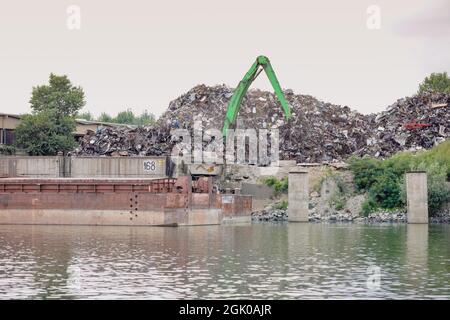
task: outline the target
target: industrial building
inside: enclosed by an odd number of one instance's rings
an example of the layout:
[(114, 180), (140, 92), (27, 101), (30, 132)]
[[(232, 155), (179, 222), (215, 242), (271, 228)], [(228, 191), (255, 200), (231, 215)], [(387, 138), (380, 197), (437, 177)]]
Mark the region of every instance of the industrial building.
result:
[[(0, 113), (0, 144), (9, 145), (14, 144), (15, 137), (14, 132), (16, 128), (21, 122), (21, 115), (12, 114)], [(76, 119), (76, 129), (74, 133), (75, 139), (83, 136), (90, 130), (95, 131), (100, 127), (108, 127), (121, 126), (121, 124), (103, 122), (95, 121), (90, 121), (82, 119)]]

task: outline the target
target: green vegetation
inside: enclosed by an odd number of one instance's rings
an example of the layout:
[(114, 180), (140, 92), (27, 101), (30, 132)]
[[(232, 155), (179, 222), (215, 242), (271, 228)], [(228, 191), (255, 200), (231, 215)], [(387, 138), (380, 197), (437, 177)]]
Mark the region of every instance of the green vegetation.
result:
[(347, 200), (347, 196), (351, 194), (349, 189), (345, 182), (342, 174), (330, 168), (326, 168), (323, 174), (318, 182), (312, 187), (313, 191), (320, 193), (322, 188), (323, 183), (327, 180), (332, 180), (336, 185), (337, 189), (331, 197), (329, 201), (329, 205), (337, 210), (341, 210), (345, 207)]
[(283, 201), (277, 203), (273, 205), (273, 208), (276, 210), (287, 210), (288, 206), (288, 202), (287, 200), (283, 200)]
[(129, 109), (120, 112), (114, 117), (106, 113), (102, 113), (96, 120), (90, 112), (85, 112), (77, 115), (77, 118), (83, 119), (91, 121), (95, 121), (114, 123), (122, 124), (143, 125), (150, 125), (155, 123), (155, 116), (147, 110), (145, 110), (139, 115), (135, 115), (131, 109)]
[(17, 149), (13, 146), (7, 145), (2, 145), (4, 144), (0, 145), (0, 154), (3, 155), (14, 155), (16, 150)]
[(428, 203), (429, 209), (432, 214), (437, 213), (441, 207), (444, 203), (450, 200), (450, 188), (446, 182), (448, 173), (446, 168), (442, 165), (435, 163), (428, 165), (424, 163), (420, 163), (417, 167), (413, 168), (416, 170), (426, 170), (428, 174)]
[(29, 101), (34, 114), (41, 112), (51, 112), (59, 117), (62, 116), (72, 117), (76, 115), (79, 110), (85, 105), (83, 88), (73, 86), (67, 76), (58, 76), (51, 73), (49, 79), (49, 85), (44, 85), (33, 87), (31, 100)]
[(108, 114), (104, 112), (103, 112), (97, 120), (101, 122), (114, 122), (113, 117)]
[(32, 113), (23, 117), (22, 121), (15, 131), (16, 137), (16, 145), (24, 150), (31, 155), (55, 155), (60, 151), (64, 152), (73, 149), (76, 143), (72, 134), (75, 128), (75, 117), (80, 109), (85, 105), (84, 94), (82, 88), (73, 86), (67, 76), (59, 76), (50, 74), (48, 85), (37, 86), (33, 88), (30, 101)]
[(287, 193), (288, 189), (288, 178), (286, 177), (280, 180), (277, 178), (273, 176), (272, 176), (265, 179), (264, 182), (266, 185), (274, 189), (275, 193), (278, 195), (281, 193)]
[(370, 214), (369, 213), (376, 211), (379, 207), (377, 203), (371, 198), (368, 198), (362, 205), (362, 206), (361, 210), (364, 217), (366, 217)]
[(402, 208), (405, 206), (404, 173), (410, 170), (422, 170), (427, 171), (428, 177), (428, 201), (431, 215), (437, 213), (443, 204), (450, 199), (450, 190), (446, 181), (450, 176), (450, 141), (446, 141), (430, 150), (421, 152), (416, 154), (409, 152), (402, 152), (385, 160), (380, 160), (368, 157), (360, 158), (354, 158), (350, 160), (350, 168), (354, 175), (354, 185), (359, 192), (368, 192), (368, 198), (363, 205), (363, 214), (367, 214), (381, 208), (388, 209)]
[(89, 112), (85, 112), (77, 114), (76, 118), (79, 119), (83, 119), (88, 121), (92, 121), (95, 120), (93, 115)]
[(445, 71), (444, 73), (432, 73), (430, 76), (425, 78), (423, 82), (419, 85), (419, 88), (418, 93), (421, 93), (425, 91), (435, 91), (445, 93), (450, 93), (450, 79)]
[(340, 210), (344, 209), (345, 206), (347, 201), (346, 200), (345, 194), (338, 192), (330, 199), (330, 205), (339, 211)]

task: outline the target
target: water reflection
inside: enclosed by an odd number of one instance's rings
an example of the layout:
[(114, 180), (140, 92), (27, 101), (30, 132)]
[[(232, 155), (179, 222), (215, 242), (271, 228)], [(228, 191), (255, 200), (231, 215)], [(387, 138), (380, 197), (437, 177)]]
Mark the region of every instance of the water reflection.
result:
[(426, 224), (407, 224), (406, 247), (406, 261), (407, 271), (404, 276), (410, 278), (410, 286), (409, 290), (423, 292), (428, 283), (428, 279), (427, 275), (428, 271), (428, 230), (429, 226)]
[[(402, 298), (407, 297), (450, 298), (450, 253), (448, 246), (450, 230), (448, 226), (442, 226), (398, 225), (378, 226), (298, 223), (294, 224), (267, 224), (173, 228), (117, 227), (10, 226), (0, 226), (0, 298), (90, 298), (94, 299), (119, 298), (173, 299), (178, 298), (260, 298), (265, 299), (290, 298)], [(382, 272), (380, 286), (374, 289), (367, 286), (370, 266), (378, 266)]]

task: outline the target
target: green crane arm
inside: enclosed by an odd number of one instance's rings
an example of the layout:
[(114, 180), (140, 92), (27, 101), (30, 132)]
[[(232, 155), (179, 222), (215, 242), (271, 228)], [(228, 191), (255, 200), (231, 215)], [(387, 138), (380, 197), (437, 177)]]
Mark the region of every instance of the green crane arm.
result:
[(271, 83), (277, 97), (280, 102), (287, 121), (291, 114), (289, 105), (286, 100), (277, 78), (268, 58), (264, 56), (258, 56), (256, 60), (240, 82), (234, 92), (228, 105), (222, 132), (223, 136), (227, 136), (229, 126), (235, 122), (240, 108), (241, 102), (252, 82), (254, 81), (261, 71), (260, 66), (262, 66)]

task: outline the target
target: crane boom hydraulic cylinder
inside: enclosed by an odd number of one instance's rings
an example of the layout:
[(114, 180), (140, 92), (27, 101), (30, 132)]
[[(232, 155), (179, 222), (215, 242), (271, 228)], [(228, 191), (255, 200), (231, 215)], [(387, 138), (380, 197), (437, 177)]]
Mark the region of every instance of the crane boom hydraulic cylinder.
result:
[(235, 122), (241, 105), (242, 100), (252, 82), (254, 81), (261, 71), (261, 67), (263, 68), (274, 90), (277, 97), (281, 104), (286, 120), (289, 119), (291, 114), (289, 105), (286, 100), (277, 78), (268, 58), (264, 56), (258, 56), (256, 60), (240, 82), (234, 92), (228, 105), (224, 123), (222, 132), (223, 136), (227, 136), (228, 127)]

